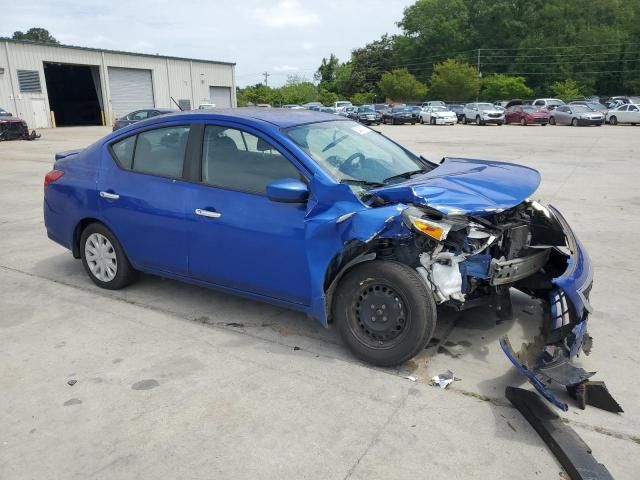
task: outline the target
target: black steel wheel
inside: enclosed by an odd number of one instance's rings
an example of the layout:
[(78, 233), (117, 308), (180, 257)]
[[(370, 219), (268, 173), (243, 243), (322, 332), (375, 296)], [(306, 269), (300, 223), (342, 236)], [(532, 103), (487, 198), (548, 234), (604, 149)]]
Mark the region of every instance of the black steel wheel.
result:
[(432, 294), (416, 270), (401, 263), (389, 261), (371, 261), (356, 266), (347, 272), (337, 288), (334, 304), (334, 317), (343, 339), (357, 357), (371, 364), (382, 366), (391, 366), (404, 362), (422, 350), (430, 338), (435, 328), (437, 313)]

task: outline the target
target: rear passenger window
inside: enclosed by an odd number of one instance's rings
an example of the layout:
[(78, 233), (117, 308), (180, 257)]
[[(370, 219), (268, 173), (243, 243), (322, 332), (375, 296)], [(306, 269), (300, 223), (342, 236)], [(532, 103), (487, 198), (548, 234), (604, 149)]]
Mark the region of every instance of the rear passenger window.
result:
[(139, 172), (174, 178), (180, 178), (182, 174), (185, 154), (190, 127), (178, 126), (147, 131), (139, 134), (137, 138), (134, 154), (132, 169)]
[(132, 136), (120, 141), (116, 143), (112, 144), (112, 150), (117, 162), (119, 163), (121, 167), (127, 169), (131, 169), (136, 138), (136, 136)]
[(276, 149), (261, 138), (243, 131), (222, 126), (207, 126), (204, 133), (203, 148), (202, 181), (210, 185), (240, 191), (262, 194), (266, 194), (266, 186), (274, 180), (286, 178), (302, 179), (300, 172)]

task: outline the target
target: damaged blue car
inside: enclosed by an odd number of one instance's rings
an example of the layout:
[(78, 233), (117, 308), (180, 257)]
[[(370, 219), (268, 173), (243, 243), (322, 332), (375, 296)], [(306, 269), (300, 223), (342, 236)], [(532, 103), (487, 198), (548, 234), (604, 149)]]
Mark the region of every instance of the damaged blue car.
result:
[(587, 329), (592, 272), (588, 255), (561, 213), (530, 199), (540, 183), (540, 173), (530, 168), (502, 162), (444, 157), (438, 164), (415, 154), (376, 131), (345, 118), (303, 110), (220, 110), (180, 112), (143, 121), (116, 131), (83, 150), (57, 153), (53, 170), (45, 177), (44, 216), (48, 236), (80, 258), (90, 279), (102, 288), (119, 289), (133, 282), (138, 271), (186, 281), (305, 312), (325, 326), (333, 323), (356, 357), (381, 367), (399, 364), (422, 351), (435, 330), (440, 306), (462, 310), (491, 303), (502, 317), (511, 314), (510, 289), (515, 288), (545, 302), (548, 317), (539, 338), (516, 353), (506, 337), (500, 341), (509, 359), (547, 399), (566, 409), (549, 388), (551, 381), (571, 387), (583, 383), (591, 374), (570, 364), (573, 358), (592, 344)]

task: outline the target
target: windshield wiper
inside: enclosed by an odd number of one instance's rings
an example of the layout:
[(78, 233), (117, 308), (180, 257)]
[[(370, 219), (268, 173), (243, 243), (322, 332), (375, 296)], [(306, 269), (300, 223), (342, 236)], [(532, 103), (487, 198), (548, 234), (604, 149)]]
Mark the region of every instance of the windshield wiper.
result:
[(383, 180), (383, 183), (386, 184), (395, 180), (403, 179), (407, 179), (414, 175), (425, 172), (429, 171), (425, 169), (417, 169), (419, 170), (415, 170), (406, 172), (389, 177)]
[(370, 181), (357, 179), (344, 179), (340, 180), (341, 185), (342, 184), (354, 185), (372, 187), (380, 187), (384, 186), (384, 184), (379, 182)]
[(345, 139), (346, 139), (348, 135), (344, 134), (346, 135), (344, 135), (333, 141), (327, 145), (322, 149), (322, 152), (325, 152), (330, 149), (334, 147), (339, 143)]

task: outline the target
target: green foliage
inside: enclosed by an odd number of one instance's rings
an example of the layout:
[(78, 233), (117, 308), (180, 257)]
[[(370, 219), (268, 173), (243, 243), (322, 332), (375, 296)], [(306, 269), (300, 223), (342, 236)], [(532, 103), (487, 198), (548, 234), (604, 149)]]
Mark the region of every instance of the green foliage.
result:
[(417, 80), (415, 76), (409, 72), (405, 67), (400, 69), (395, 69), (390, 72), (383, 73), (381, 78), (377, 85), (381, 95), (387, 99), (398, 101), (408, 101), (424, 99), (428, 90), (426, 86)]
[(577, 82), (571, 79), (556, 82), (551, 85), (551, 91), (554, 96), (565, 101), (568, 101), (580, 97), (584, 94), (583, 90)]
[(32, 27), (25, 33), (21, 31), (15, 31), (13, 34), (12, 39), (19, 40), (23, 40), (44, 43), (59, 44), (60, 42), (51, 35), (45, 28)]
[(527, 86), (524, 78), (519, 76), (512, 76), (501, 74), (496, 74), (484, 78), (482, 81), (482, 97), (488, 100), (505, 100), (517, 98), (527, 98), (533, 94), (533, 90)]
[(431, 97), (447, 101), (465, 101), (474, 99), (478, 94), (481, 82), (474, 67), (453, 59), (449, 59), (442, 63), (435, 65), (434, 70), (431, 76)]
[(332, 52), (329, 58), (323, 58), (320, 66), (314, 75), (314, 79), (319, 82), (319, 87), (328, 90), (333, 90), (336, 77), (336, 72), (340, 63), (337, 57)]
[(340, 99), (336, 93), (329, 91), (323, 88), (319, 88), (318, 93), (318, 101), (322, 103), (323, 105), (327, 106), (331, 106)]
[(369, 93), (358, 92), (351, 96), (350, 101), (355, 105), (359, 105), (370, 104), (375, 101), (375, 94)]
[(303, 78), (295, 76), (290, 76), (284, 86), (279, 89), (282, 104), (302, 104), (310, 102), (317, 101), (318, 93), (316, 86), (312, 83)]
[(255, 84), (257, 85), (247, 87), (243, 89), (238, 90), (237, 100), (239, 106), (245, 106), (250, 103), (254, 104), (265, 103), (271, 104), (273, 101), (273, 90), (269, 87), (262, 84)]
[(387, 35), (383, 35), (379, 40), (370, 43), (361, 48), (352, 51), (350, 63), (351, 69), (351, 88), (353, 92), (370, 92), (375, 93), (377, 90), (377, 84), (384, 72), (391, 71), (395, 64), (394, 51), (394, 42), (392, 38)]

